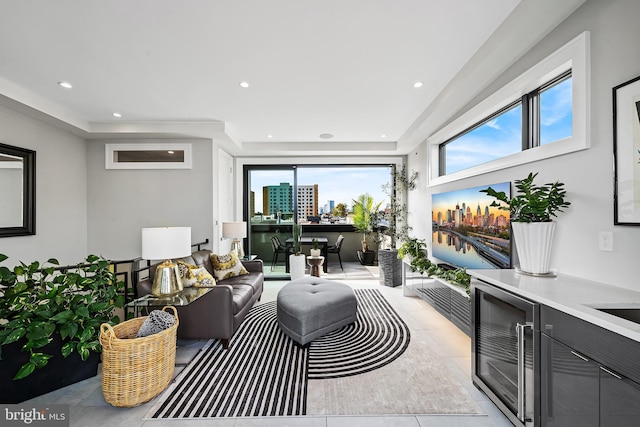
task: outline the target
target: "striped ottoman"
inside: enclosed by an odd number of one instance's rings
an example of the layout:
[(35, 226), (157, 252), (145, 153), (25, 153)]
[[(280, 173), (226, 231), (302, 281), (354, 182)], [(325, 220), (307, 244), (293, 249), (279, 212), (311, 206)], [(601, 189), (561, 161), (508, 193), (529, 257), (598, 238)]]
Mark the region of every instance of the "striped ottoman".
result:
[(291, 281), (280, 290), (277, 296), (277, 315), (278, 323), (283, 332), (299, 344), (303, 346), (317, 338), (343, 326), (353, 323), (356, 319), (357, 305), (356, 297), (351, 287), (343, 283), (306, 275), (305, 277)]

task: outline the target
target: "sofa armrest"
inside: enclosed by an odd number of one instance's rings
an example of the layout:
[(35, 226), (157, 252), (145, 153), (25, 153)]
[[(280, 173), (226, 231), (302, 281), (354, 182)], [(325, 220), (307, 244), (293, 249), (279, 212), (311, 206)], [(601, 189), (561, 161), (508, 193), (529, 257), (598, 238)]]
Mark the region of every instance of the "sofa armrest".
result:
[(152, 289), (152, 282), (150, 278), (146, 278), (139, 281), (136, 286), (136, 292), (137, 290), (136, 297), (138, 298), (150, 294)]
[(262, 273), (263, 271), (263, 261), (260, 259), (256, 259), (252, 260), (241, 260), (242, 263), (245, 268), (248, 272), (258, 272)]
[(233, 288), (228, 285), (221, 284), (215, 286), (206, 294), (190, 304), (186, 306), (176, 306), (179, 316), (178, 337), (188, 339), (200, 339), (209, 338), (230, 339), (234, 331), (234, 327)]

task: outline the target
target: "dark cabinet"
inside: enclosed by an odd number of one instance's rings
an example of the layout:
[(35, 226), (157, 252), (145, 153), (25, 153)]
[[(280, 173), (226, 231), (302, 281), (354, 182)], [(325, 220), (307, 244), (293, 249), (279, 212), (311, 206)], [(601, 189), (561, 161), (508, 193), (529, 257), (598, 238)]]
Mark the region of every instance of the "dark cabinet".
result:
[(613, 426), (617, 427), (636, 426), (640, 425), (640, 384), (634, 382), (616, 373), (611, 371), (605, 367), (601, 367), (600, 372), (600, 426)]
[(553, 309), (543, 306), (541, 310), (541, 378), (541, 425), (551, 427), (595, 426), (610, 427), (640, 426), (640, 384), (629, 378), (637, 379), (639, 373), (636, 363), (640, 343), (631, 341), (612, 332)]
[[(427, 279), (422, 277), (418, 280), (414, 276), (413, 281), (413, 288), (414, 292), (428, 303), (467, 335), (470, 336), (471, 332), (471, 308), (469, 298), (462, 287), (444, 282), (445, 281)], [(410, 273), (406, 276), (411, 277), (416, 275), (409, 276)]]
[(550, 427), (570, 427), (577, 426), (584, 427), (599, 426), (599, 365), (584, 356), (544, 334), (541, 334), (541, 350), (543, 357), (542, 363), (541, 390), (541, 397), (542, 425)]

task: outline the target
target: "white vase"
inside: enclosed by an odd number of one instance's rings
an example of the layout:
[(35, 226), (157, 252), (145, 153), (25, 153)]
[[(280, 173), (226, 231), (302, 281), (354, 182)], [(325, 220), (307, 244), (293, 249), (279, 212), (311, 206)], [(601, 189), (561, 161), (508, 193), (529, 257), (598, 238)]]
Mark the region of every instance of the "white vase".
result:
[(290, 275), (291, 281), (305, 276), (306, 258), (304, 254), (297, 255), (295, 254), (290, 254), (289, 257)]
[(523, 272), (533, 274), (548, 274), (550, 270), (550, 262), (553, 238), (556, 222), (546, 222), (530, 223), (512, 222), (512, 226), (520, 267)]
[(310, 249), (310, 256), (314, 257), (318, 257), (321, 256), (321, 249)]

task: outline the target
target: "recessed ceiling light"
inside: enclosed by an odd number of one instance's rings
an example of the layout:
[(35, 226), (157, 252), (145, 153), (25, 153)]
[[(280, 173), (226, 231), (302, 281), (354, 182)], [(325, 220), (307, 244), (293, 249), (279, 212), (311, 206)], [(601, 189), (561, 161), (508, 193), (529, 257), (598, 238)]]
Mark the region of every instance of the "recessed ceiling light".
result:
[(419, 81), (418, 81), (413, 84), (414, 89), (415, 88), (419, 88), (423, 86), (423, 82)]
[(113, 112), (115, 113), (112, 113), (113, 117), (120, 118), (122, 117), (122, 114), (117, 112)]
[(168, 153), (169, 154), (173, 154), (176, 153), (172, 150), (169, 150)]
[(388, 136), (385, 134), (381, 134), (380, 136), (381, 138), (385, 138)]
[(243, 81), (238, 84), (243, 88), (247, 88), (249, 87), (249, 83), (245, 81)]
[(273, 138), (273, 135), (272, 134), (268, 134), (267, 137), (268, 138)]
[(66, 89), (71, 89), (73, 87), (71, 83), (63, 81), (59, 81), (61, 82), (58, 82), (59, 86), (60, 86)]
[(329, 133), (324, 133), (319, 135), (319, 137), (322, 139), (329, 139), (333, 138), (333, 135)]

